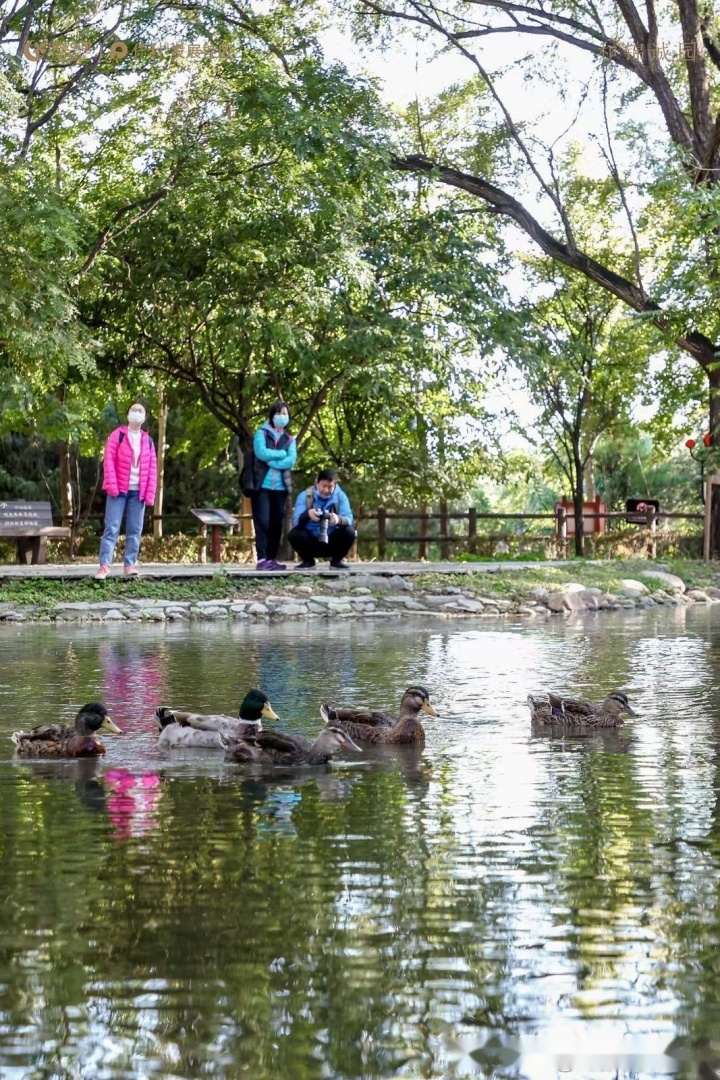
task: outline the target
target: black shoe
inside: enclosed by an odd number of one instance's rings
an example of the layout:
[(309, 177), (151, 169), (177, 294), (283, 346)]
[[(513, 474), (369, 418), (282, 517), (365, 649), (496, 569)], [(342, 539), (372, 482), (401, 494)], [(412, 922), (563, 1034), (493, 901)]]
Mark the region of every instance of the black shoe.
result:
[(330, 563), (330, 568), (338, 570), (349, 570), (350, 566), (346, 563), (340, 560), (331, 560)]
[(315, 568), (316, 564), (315, 559), (309, 559), (301, 562), (294, 568), (300, 570)]

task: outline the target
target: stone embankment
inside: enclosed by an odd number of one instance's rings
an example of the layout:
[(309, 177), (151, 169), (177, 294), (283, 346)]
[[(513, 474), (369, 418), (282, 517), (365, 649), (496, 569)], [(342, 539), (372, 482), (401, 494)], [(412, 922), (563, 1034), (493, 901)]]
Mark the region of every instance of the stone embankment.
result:
[(494, 618), (501, 617), (548, 618), (554, 615), (569, 615), (590, 611), (617, 610), (720, 602), (720, 588), (689, 589), (678, 576), (658, 570), (647, 570), (641, 576), (646, 580), (622, 579), (613, 593), (575, 583), (529, 589), (524, 596), (520, 588), (513, 599), (497, 596), (475, 578), (460, 588), (450, 585), (419, 587), (403, 576), (354, 575), (348, 578), (316, 579), (312, 585), (279, 580), (267, 585), (259, 581), (249, 597), (205, 600), (131, 599), (79, 602), (58, 602), (52, 605), (0, 603), (0, 622), (44, 621), (69, 623), (84, 622), (118, 623), (123, 621), (180, 622), (203, 620), (285, 620), (323, 618), (391, 618), (403, 615)]

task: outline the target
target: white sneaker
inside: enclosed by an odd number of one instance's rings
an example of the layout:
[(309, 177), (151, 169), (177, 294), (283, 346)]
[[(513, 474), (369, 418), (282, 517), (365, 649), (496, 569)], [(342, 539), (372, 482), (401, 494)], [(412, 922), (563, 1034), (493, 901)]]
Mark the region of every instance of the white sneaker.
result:
[(98, 571), (95, 575), (95, 580), (105, 580), (109, 573), (110, 567), (106, 564), (101, 564)]

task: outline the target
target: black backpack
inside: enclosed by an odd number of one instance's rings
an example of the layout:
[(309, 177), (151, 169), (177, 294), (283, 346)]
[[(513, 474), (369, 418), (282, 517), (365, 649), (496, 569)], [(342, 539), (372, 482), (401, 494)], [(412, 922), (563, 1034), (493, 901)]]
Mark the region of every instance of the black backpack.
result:
[(250, 497), (257, 489), (256, 485), (257, 483), (255, 472), (255, 455), (253, 449), (249, 449), (243, 453), (243, 462), (240, 477), (240, 485), (243, 495)]
[[(243, 462), (240, 474), (240, 487), (243, 494), (248, 497), (261, 489), (264, 477), (268, 470), (268, 466), (262, 461), (258, 462), (254, 450), (251, 448), (243, 453)], [(290, 438), (283, 434), (277, 442), (276, 447), (284, 449), (290, 444)], [(273, 447), (266, 432), (266, 446)]]

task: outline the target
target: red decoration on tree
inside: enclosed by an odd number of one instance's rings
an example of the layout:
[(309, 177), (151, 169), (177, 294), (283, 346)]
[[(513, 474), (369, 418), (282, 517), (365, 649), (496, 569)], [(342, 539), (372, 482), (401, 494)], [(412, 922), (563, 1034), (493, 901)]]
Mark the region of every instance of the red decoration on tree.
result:
[(685, 444), (687, 448), (691, 450), (695, 447), (696, 443), (694, 439), (691, 438), (687, 440)]
[(703, 442), (706, 447), (710, 447), (713, 442), (713, 437), (711, 433), (706, 433), (703, 437)]

